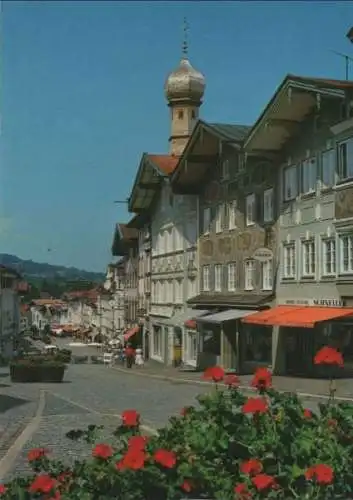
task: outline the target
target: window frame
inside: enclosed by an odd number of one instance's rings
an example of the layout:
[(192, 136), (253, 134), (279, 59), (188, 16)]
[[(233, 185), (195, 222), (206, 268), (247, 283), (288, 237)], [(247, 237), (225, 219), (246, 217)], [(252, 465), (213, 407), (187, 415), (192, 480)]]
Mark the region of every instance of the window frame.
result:
[[(227, 264), (227, 277), (228, 291), (231, 292), (235, 292), (236, 290), (236, 264), (235, 262), (231, 262)], [(232, 272), (230, 271), (233, 270)], [(233, 272), (233, 277), (232, 275)]]
[(223, 232), (223, 228), (224, 208), (224, 204), (219, 204), (217, 207), (216, 211), (215, 230), (216, 234), (219, 234)]
[[(245, 202), (245, 225), (248, 227), (254, 226), (256, 222), (256, 198), (255, 193), (248, 193), (250, 194), (246, 195)], [(249, 211), (248, 209), (250, 205), (249, 200), (251, 200), (251, 207), (252, 205), (251, 212), (251, 221), (249, 218)]]
[(222, 264), (215, 264), (214, 269), (215, 276), (214, 277), (214, 291), (217, 292), (221, 292), (222, 290), (222, 276), (223, 268)]
[[(298, 196), (299, 192), (298, 185), (298, 173), (299, 169), (297, 164), (291, 164), (293, 165), (288, 165), (283, 168), (283, 200), (286, 202), (295, 200)], [(286, 176), (286, 175), (290, 173), (291, 171), (295, 172), (295, 182), (294, 184), (295, 188), (295, 192), (289, 196), (287, 194), (286, 181), (288, 180)]]
[(228, 228), (229, 230), (233, 230), (237, 229), (236, 218), (236, 213), (237, 205), (236, 200), (231, 200), (233, 201), (229, 202), (228, 213)]
[[(203, 233), (204, 235), (208, 235), (210, 233), (211, 219), (211, 207), (204, 207), (203, 210)], [(207, 225), (206, 223), (207, 221)]]
[[(309, 195), (316, 192), (317, 182), (317, 160), (316, 156), (312, 156), (307, 158), (301, 162), (300, 167), (300, 174), (301, 194), (305, 195)], [(304, 186), (305, 181), (308, 181), (308, 186)], [(313, 182), (313, 186), (309, 186), (311, 181)], [(314, 172), (310, 171), (313, 167)], [(313, 175), (313, 178), (310, 177)], [(308, 176), (308, 178), (305, 177)]]
[[(333, 187), (336, 183), (337, 160), (337, 156), (336, 152), (334, 148), (331, 148), (321, 152), (320, 157), (320, 177), (321, 185), (322, 189), (329, 189)], [(332, 179), (332, 183), (326, 184), (324, 181), (324, 158), (327, 154), (328, 155), (333, 158), (332, 159), (333, 166)]]
[[(342, 275), (353, 275), (353, 231), (351, 232), (343, 233), (339, 235), (339, 273)], [(348, 244), (347, 249), (348, 250), (347, 261), (348, 268), (346, 271), (344, 268), (344, 249), (343, 242), (344, 238), (348, 240)], [(349, 267), (350, 262), (351, 262), (351, 266)]]
[[(255, 289), (255, 275), (256, 263), (254, 259), (247, 259), (244, 263), (244, 290), (249, 291), (251, 291)], [(248, 273), (250, 272), (252, 273), (249, 277)], [(251, 280), (251, 284), (249, 286), (249, 284)]]
[[(272, 291), (273, 289), (273, 259), (270, 259), (263, 262), (261, 262), (261, 272), (262, 290), (265, 291)], [(265, 274), (265, 267), (267, 267), (267, 274)]]
[[(337, 170), (340, 184), (341, 183), (347, 182), (353, 179), (353, 136), (346, 139), (337, 143)], [(345, 152), (346, 165), (343, 167), (341, 163), (342, 159), (341, 146), (345, 145), (346, 154)], [(348, 147), (349, 143), (351, 146), (351, 164), (349, 167), (349, 157), (348, 153), (349, 151)], [(345, 172), (342, 170), (345, 169)]]
[(314, 238), (310, 239), (306, 239), (301, 241), (301, 249), (302, 265), (301, 274), (303, 278), (314, 278), (316, 274), (317, 267), (316, 262), (317, 253), (316, 242)]
[[(272, 187), (265, 189), (263, 193), (263, 221), (266, 223), (272, 222), (274, 219), (274, 189), (275, 188)], [(271, 205), (270, 203), (271, 208), (270, 210), (266, 210), (270, 207), (266, 204), (266, 199), (267, 197), (267, 204), (269, 198), (271, 201)], [(268, 215), (268, 211), (270, 212), (269, 217)]]
[[(329, 277), (336, 276), (337, 266), (337, 245), (335, 237), (326, 237), (322, 239), (322, 266), (321, 273), (323, 277)], [(328, 269), (327, 263), (328, 264), (327, 258), (329, 254), (331, 256), (329, 264), (331, 269), (330, 271), (326, 270)], [(333, 244), (333, 248), (328, 253), (328, 245)]]
[[(296, 255), (296, 242), (291, 242), (289, 243), (283, 243), (283, 260), (282, 275), (283, 279), (292, 279), (290, 280), (296, 279), (297, 268)], [(289, 273), (286, 271), (289, 270)]]
[[(211, 279), (210, 266), (208, 265), (204, 265), (202, 268), (202, 290), (208, 292), (210, 291), (211, 287)], [(207, 286), (204, 285), (207, 283)]]

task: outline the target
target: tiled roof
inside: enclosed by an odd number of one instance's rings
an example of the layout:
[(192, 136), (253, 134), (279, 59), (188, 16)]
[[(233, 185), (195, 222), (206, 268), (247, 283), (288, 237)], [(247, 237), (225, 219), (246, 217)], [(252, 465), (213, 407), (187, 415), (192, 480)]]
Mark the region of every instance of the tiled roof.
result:
[(217, 133), (224, 136), (230, 140), (241, 141), (246, 137), (250, 130), (252, 126), (242, 125), (225, 124), (219, 123), (207, 123), (206, 125), (211, 128)]
[(165, 155), (148, 154), (149, 159), (161, 170), (164, 174), (169, 175), (173, 172), (175, 168), (178, 163), (179, 159), (177, 156)]

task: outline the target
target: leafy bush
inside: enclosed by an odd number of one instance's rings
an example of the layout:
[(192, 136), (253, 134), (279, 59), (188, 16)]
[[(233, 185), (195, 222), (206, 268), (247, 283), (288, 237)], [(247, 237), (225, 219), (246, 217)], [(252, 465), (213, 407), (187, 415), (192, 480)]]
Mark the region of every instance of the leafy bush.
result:
[[(328, 500), (353, 498), (353, 404), (335, 404), (333, 385), (330, 386), (330, 397), (327, 403), (320, 405), (317, 415), (304, 407), (296, 394), (282, 394), (273, 389), (271, 372), (263, 368), (258, 369), (251, 383), (256, 392), (250, 398), (238, 390), (238, 379), (236, 375), (225, 375), (220, 366), (207, 369), (204, 376), (214, 381), (214, 388), (209, 394), (198, 396), (199, 406), (184, 408), (179, 417), (172, 417), (168, 425), (159, 431), (159, 436), (148, 437), (141, 435), (139, 414), (134, 410), (127, 410), (122, 415), (122, 422), (114, 434), (111, 443), (100, 443), (93, 446), (91, 459), (76, 462), (70, 469), (60, 462), (50, 459), (49, 451), (42, 449), (31, 450), (28, 457), (36, 474), (28, 478), (18, 477), (8, 484), (0, 487), (5, 500), (32, 499), (79, 500), (178, 500), (182, 498), (197, 498), (226, 500), (275, 499), (310, 499)], [(340, 353), (325, 347), (315, 358), (315, 364), (342, 366), (343, 362)], [(96, 442), (98, 430), (92, 426), (86, 431), (71, 431), (67, 436), (72, 439), (84, 439), (88, 442)]]

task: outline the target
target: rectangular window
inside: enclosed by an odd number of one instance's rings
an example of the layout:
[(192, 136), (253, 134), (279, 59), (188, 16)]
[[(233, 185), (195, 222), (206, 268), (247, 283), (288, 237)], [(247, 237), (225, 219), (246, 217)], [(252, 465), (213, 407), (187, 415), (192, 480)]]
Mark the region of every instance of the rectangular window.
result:
[(218, 264), (216, 265), (215, 266), (215, 291), (217, 292), (221, 292), (222, 288), (222, 265)]
[(210, 229), (211, 217), (211, 211), (210, 207), (206, 207), (208, 208), (204, 208), (203, 213), (203, 232), (204, 234), (208, 234)]
[(265, 290), (272, 290), (273, 288), (273, 263), (271, 259), (267, 261), (261, 263), (262, 279), (262, 289)]
[(264, 191), (263, 200), (263, 216), (264, 222), (269, 222), (273, 221), (274, 215), (274, 205), (273, 207), (274, 199), (274, 192), (273, 188), (271, 188)]
[(323, 275), (327, 276), (336, 274), (336, 243), (335, 239), (323, 239)]
[(316, 188), (317, 169), (316, 158), (309, 158), (301, 163), (301, 192), (304, 194), (315, 192)]
[(298, 185), (297, 170), (297, 166), (293, 165), (285, 168), (283, 172), (283, 178), (284, 200), (287, 201), (295, 199), (298, 195)]
[(255, 268), (255, 261), (253, 260), (249, 260), (245, 262), (245, 290), (253, 290), (254, 288)]
[(327, 188), (334, 186), (335, 182), (335, 173), (336, 169), (335, 160), (335, 150), (331, 149), (322, 153), (321, 158), (321, 178), (323, 186)]
[(283, 248), (283, 277), (286, 278), (295, 278), (296, 270), (295, 247), (295, 243), (290, 243), (292, 244), (285, 244)]
[(340, 180), (345, 180), (349, 179), (353, 177), (353, 138), (351, 138), (346, 141), (342, 142), (338, 145), (338, 172)]
[(344, 235), (340, 236), (340, 273), (353, 273), (353, 234)]
[(227, 267), (228, 275), (228, 291), (230, 291), (232, 292), (236, 290), (236, 264), (234, 263), (229, 263)]
[(159, 326), (153, 326), (153, 333), (152, 337), (153, 349), (153, 354), (157, 356), (161, 356), (162, 354), (162, 328)]
[(316, 263), (315, 241), (311, 240), (302, 242), (303, 258), (303, 267), (302, 272), (303, 276), (309, 276), (311, 277), (315, 275)]
[(237, 226), (236, 221), (236, 201), (234, 200), (229, 203), (228, 217), (229, 215), (229, 221), (228, 226), (230, 231), (231, 230), (236, 229)]
[(203, 284), (203, 291), (210, 291), (210, 268), (207, 264), (206, 266), (203, 266), (202, 274)]
[(255, 194), (249, 194), (246, 198), (246, 226), (250, 226), (255, 224), (256, 203), (256, 201)]
[(221, 233), (223, 229), (223, 219), (224, 205), (220, 205), (217, 207), (216, 218), (216, 233)]

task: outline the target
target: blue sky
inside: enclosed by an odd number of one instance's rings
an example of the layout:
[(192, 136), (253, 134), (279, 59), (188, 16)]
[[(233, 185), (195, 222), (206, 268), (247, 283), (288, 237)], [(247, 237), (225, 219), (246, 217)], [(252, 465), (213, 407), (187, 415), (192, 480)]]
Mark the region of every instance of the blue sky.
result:
[(129, 217), (123, 205), (114, 205), (112, 201), (128, 197), (142, 152), (168, 152), (169, 116), (163, 92), (165, 78), (177, 65), (181, 55), (182, 19), (187, 16), (190, 26), (190, 61), (206, 76), (207, 88), (201, 114), (204, 119), (217, 122), (250, 124), (254, 122), (286, 73), (344, 79), (344, 61), (330, 53), (332, 49), (353, 55), (353, 47), (344, 37), (352, 21), (352, 2), (103, 2), (65, 2), (5, 1), (3, 5), (2, 37), (3, 53), (2, 86), (2, 126), (0, 190), (0, 252), (14, 253), (23, 258), (102, 271), (109, 261), (114, 224)]

